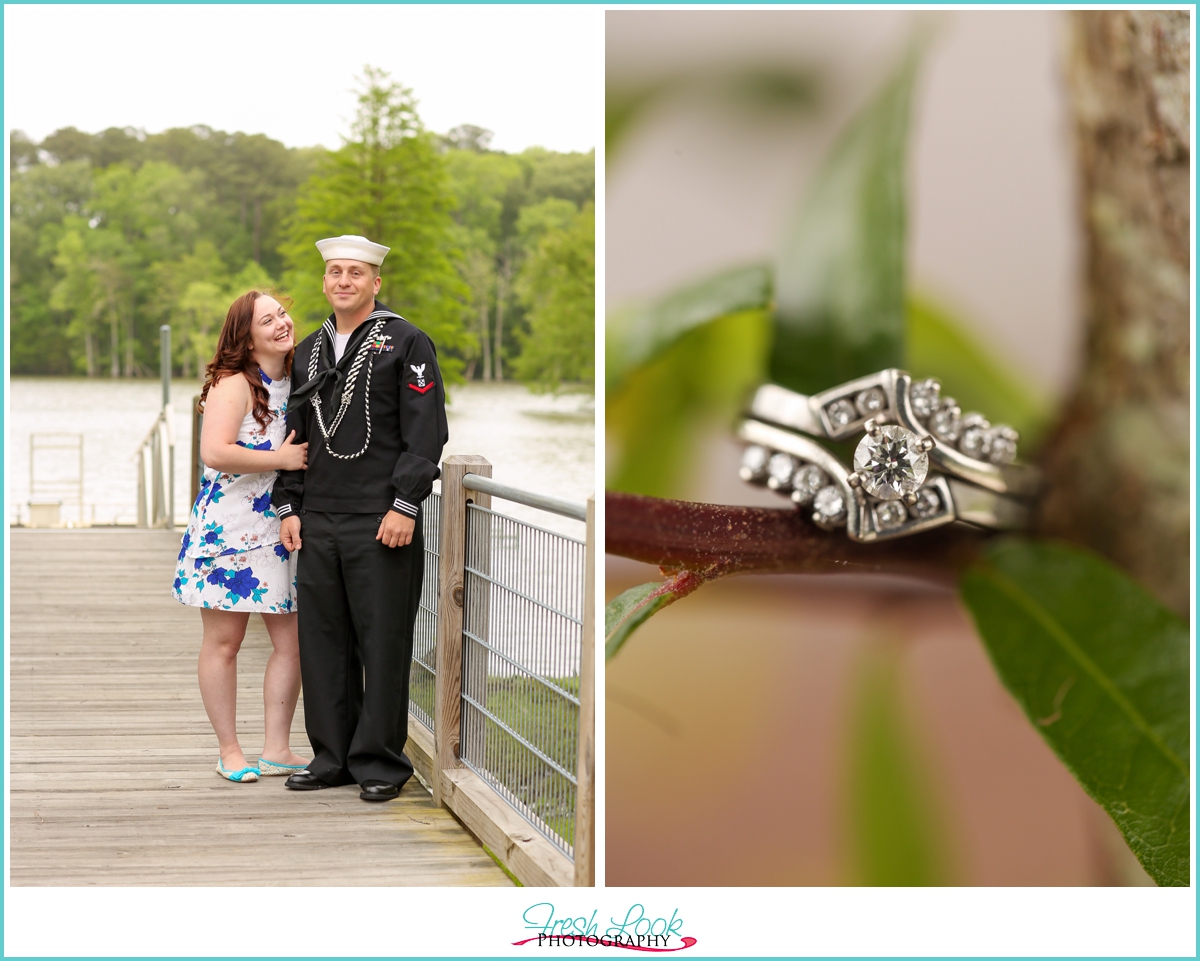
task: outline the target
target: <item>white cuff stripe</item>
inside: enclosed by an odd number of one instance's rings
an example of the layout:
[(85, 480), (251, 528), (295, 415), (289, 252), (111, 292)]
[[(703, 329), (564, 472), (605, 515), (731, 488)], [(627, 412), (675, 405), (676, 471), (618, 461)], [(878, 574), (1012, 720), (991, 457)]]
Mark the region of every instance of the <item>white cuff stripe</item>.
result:
[(418, 508), (413, 505), (398, 498), (394, 499), (393, 507), (397, 510), (403, 512), (412, 516), (416, 516)]
[(276, 508), (276, 514), (281, 517), (292, 512), (293, 508), (290, 504), (284, 504)]

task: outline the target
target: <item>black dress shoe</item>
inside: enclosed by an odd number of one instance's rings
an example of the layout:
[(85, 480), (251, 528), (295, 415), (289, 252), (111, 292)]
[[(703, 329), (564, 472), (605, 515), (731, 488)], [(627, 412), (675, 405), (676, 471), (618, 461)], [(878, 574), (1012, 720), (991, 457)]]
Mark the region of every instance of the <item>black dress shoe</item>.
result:
[(324, 789), (332, 786), (307, 770), (303, 770), (288, 777), (285, 783), (286, 787), (293, 790), (308, 791)]
[(360, 799), (371, 801), (385, 801), (395, 799), (401, 791), (397, 785), (385, 781), (368, 779), (361, 783)]

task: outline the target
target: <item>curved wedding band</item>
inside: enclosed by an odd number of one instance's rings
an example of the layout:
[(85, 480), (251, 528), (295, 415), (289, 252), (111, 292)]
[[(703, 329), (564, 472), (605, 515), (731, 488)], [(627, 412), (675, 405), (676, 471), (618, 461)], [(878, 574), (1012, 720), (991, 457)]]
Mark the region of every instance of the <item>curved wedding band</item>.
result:
[[(1017, 434), (1010, 427), (992, 425), (978, 413), (964, 416), (952, 398), (942, 398), (936, 380), (916, 382), (903, 370), (890, 369), (808, 396), (768, 384), (759, 389), (737, 435), (748, 444), (740, 474), (745, 481), (770, 487), (801, 505), (813, 505), (813, 521), (827, 530), (845, 525), (850, 539), (866, 542), (910, 535), (958, 521), (998, 530), (1021, 529), (1029, 524), (1030, 508), (1026, 500), (1037, 491), (1041, 479), (1035, 468), (1011, 463), (1016, 453)], [(843, 440), (865, 431), (855, 455), (855, 470), (848, 469), (816, 439)]]
[(809, 494), (806, 501), (815, 503), (814, 522), (828, 530), (844, 525), (851, 540), (868, 542), (916, 534), (959, 520), (995, 530), (1017, 530), (1028, 526), (1029, 508), (1018, 500), (944, 475), (931, 473), (921, 490), (922, 500), (913, 508), (905, 508), (902, 518), (895, 518), (897, 501), (873, 501), (849, 483), (850, 472), (830, 453), (812, 439), (749, 418), (739, 425), (738, 436), (742, 440), (769, 450), (787, 454), (806, 464), (814, 465), (824, 473), (827, 483)]

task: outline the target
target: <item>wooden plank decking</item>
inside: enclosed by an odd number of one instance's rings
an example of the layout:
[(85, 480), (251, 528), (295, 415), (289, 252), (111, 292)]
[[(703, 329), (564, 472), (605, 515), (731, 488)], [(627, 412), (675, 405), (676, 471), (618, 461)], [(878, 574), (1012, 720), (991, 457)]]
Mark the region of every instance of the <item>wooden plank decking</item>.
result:
[[(168, 597), (179, 536), (169, 532), (127, 529), (52, 531), (11, 530), (10, 657), (11, 733), (11, 884), (16, 885), (509, 885), (511, 881), (449, 811), (438, 807), (415, 777), (396, 801), (373, 805), (359, 800), (356, 785), (305, 794), (285, 790), (282, 777), (235, 785), (214, 773), (217, 745), (200, 700), (195, 671), (200, 635), (199, 615)], [(239, 736), (246, 754), (255, 758), (262, 739), (261, 679), (270, 645), (260, 619), (253, 618), (239, 658)], [(293, 728), (293, 749), (306, 755), (302, 701)]]

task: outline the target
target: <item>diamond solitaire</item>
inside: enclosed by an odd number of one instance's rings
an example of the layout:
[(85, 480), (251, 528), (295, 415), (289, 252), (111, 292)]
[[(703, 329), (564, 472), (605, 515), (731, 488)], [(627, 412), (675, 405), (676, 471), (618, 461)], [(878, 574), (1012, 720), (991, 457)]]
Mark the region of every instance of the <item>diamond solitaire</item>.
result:
[(916, 492), (925, 481), (928, 471), (928, 457), (926, 452), (933, 447), (932, 438), (922, 438), (903, 427), (894, 425), (879, 426), (873, 420), (866, 423), (867, 434), (858, 445), (854, 457), (855, 472), (848, 478), (852, 486), (860, 486), (869, 494), (882, 500), (915, 499)]

